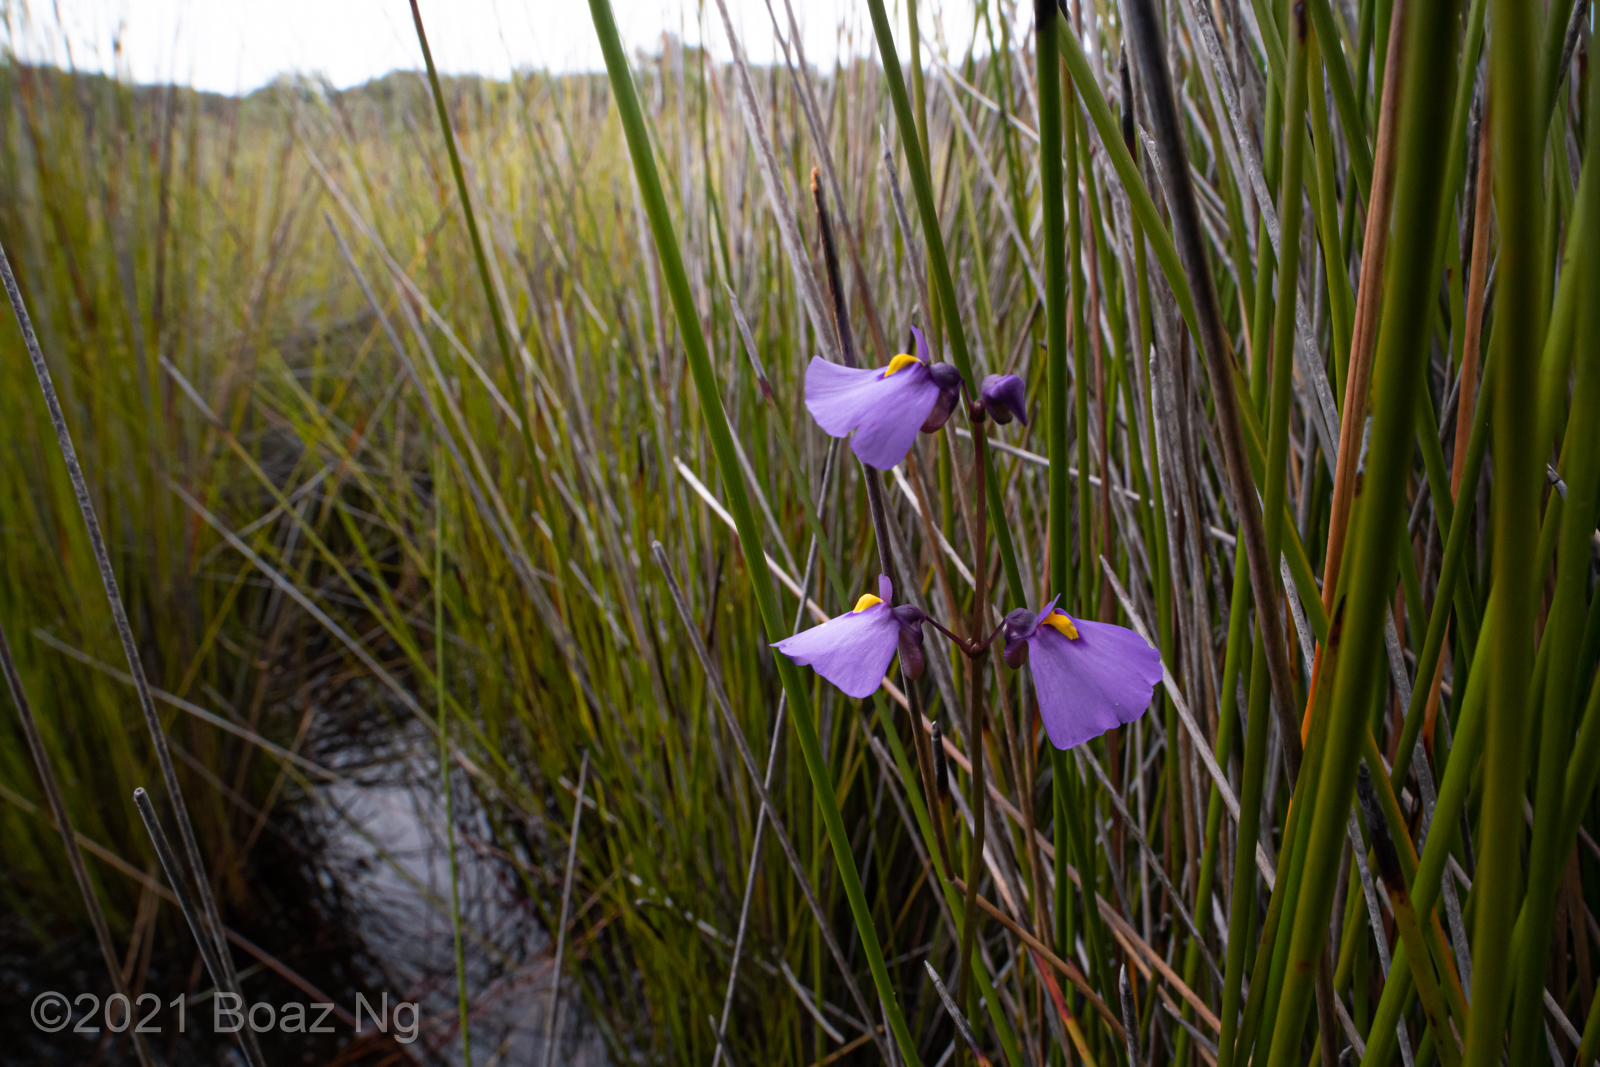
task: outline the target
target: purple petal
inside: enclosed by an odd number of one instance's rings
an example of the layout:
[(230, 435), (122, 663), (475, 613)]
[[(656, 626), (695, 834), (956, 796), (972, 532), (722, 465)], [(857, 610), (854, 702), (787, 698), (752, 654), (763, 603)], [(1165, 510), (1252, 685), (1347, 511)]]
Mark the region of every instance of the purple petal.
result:
[(878, 596), (883, 603), (888, 606), (892, 606), (893, 592), (893, 586), (891, 581), (887, 575), (880, 574), (878, 580)]
[[(847, 613), (778, 642), (774, 646), (796, 664), (808, 665), (849, 696), (859, 699), (869, 696), (880, 686), (897, 647), (900, 628), (885, 597), (883, 601), (858, 612)], [(880, 592), (891, 592), (887, 579), (880, 577)]]
[(940, 393), (924, 364), (908, 366), (884, 378), (882, 369), (846, 368), (814, 356), (808, 368), (805, 389), (807, 410), (823, 430), (836, 438), (857, 431), (851, 446), (862, 461), (877, 469), (890, 469), (902, 461)]
[(918, 359), (926, 365), (932, 362), (930, 350), (923, 332), (915, 326), (910, 326), (911, 331), (915, 339), (916, 355)]
[(1040, 628), (1045, 618), (1055, 611), (1056, 605), (1060, 599), (1059, 595), (1052, 599), (1036, 617), (1033, 624), (1034, 630), (1030, 632), (1029, 636)]
[(1134, 631), (1113, 625), (1074, 619), (1080, 638), (1071, 641), (1052, 627), (1041, 627), (1031, 640), (1029, 663), (1043, 723), (1054, 747), (1065, 750), (1077, 746), (1118, 725), (1133, 721), (1147, 709), (1154, 686), (1162, 678), (1159, 653)]

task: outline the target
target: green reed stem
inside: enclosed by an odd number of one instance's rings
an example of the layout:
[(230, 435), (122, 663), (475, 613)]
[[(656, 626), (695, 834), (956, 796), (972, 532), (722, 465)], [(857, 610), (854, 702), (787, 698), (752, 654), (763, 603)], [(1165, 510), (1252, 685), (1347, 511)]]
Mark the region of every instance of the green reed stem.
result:
[[(1313, 718), (1312, 743), (1309, 748), (1307, 767), (1295, 784), (1283, 822), (1280, 850), (1271, 893), (1256, 945), (1256, 958), (1249, 985), (1250, 990), (1233, 1051), (1233, 1063), (1249, 1064), (1264, 1018), (1270, 1019), (1276, 1009), (1289, 942), (1285, 916), (1292, 922), (1293, 910), (1304, 865), (1304, 817), (1312, 806), (1308, 801), (1316, 781), (1327, 715)], [(1331, 641), (1338, 641), (1337, 632)]]
[(1313, 975), (1327, 934), (1327, 921), (1354, 784), (1357, 753), (1366, 728), (1372, 678), (1380, 672), (1384, 619), (1395, 571), (1395, 530), (1403, 500), (1416, 408), (1416, 393), (1425, 370), (1432, 280), (1429, 276), (1444, 168), (1444, 131), (1436, 86), (1451, 74), (1455, 58), (1454, 5), (1449, 3), (1408, 10), (1399, 133), (1408, 150), (1399, 153), (1390, 268), (1386, 288), (1384, 327), (1376, 356), (1373, 424), (1350, 564), (1347, 569), (1345, 601), (1334, 610), (1346, 637), (1336, 669), (1326, 743), (1301, 892), (1296, 905), (1288, 972), (1270, 1047), (1270, 1067), (1289, 1064), (1296, 1057)]
[[(1231, 753), (1238, 720), (1238, 684), (1242, 657), (1249, 647), (1249, 579), (1243, 545), (1236, 543), (1228, 629), (1214, 756), (1225, 767)], [(1218, 842), (1224, 816), (1222, 796), (1215, 782), (1209, 792), (1203, 853), (1194, 907), (1195, 921), (1203, 932), (1210, 914), (1217, 865)], [(1242, 857), (1247, 865), (1243, 892), (1250, 898), (1248, 908), (1234, 904), (1234, 911), (1253, 918), (1254, 896), (1255, 839), (1240, 835), (1236, 858)], [(1193, 987), (1199, 973), (1200, 943), (1192, 937), (1185, 952), (1183, 980)], [(1244, 949), (1247, 930), (1235, 941), (1230, 917), (1228, 946)], [(1238, 978), (1233, 981), (1235, 1017), (1237, 1013)], [(1238, 874), (1235, 869), (1235, 894), (1229, 901), (1239, 901)], [(1231, 972), (1234, 966), (1231, 951), (1225, 965)], [(1179, 1036), (1179, 1043), (1187, 1041), (1187, 1033)], [(1224, 989), (1229, 988), (1228, 977), (1224, 974)], [(1242, 950), (1238, 964), (1242, 975)], [(1259, 819), (1259, 800), (1254, 808)], [(1186, 1005), (1186, 1017), (1193, 1018)]]
[[(449, 114), (416, 0), (410, 0), (415, 27), (424, 58), (441, 132), (445, 140), (453, 175), (504, 368), (515, 397), (525, 451), (529, 464), (538, 467), (532, 435), (532, 414), (527, 401), (522, 378), (514, 359), (502, 304), (493, 282)], [(542, 498), (542, 479), (534, 476), (535, 493)]]
[[(1457, 696), (1456, 732), (1439, 788), (1432, 825), (1441, 828), (1427, 836), (1410, 888), (1418, 914), (1428, 914), (1437, 902), (1445, 865), (1457, 836), (1453, 828), (1467, 800), (1469, 787), (1479, 772), (1479, 760), (1485, 741), (1485, 711), (1489, 673), (1485, 660), (1466, 676), (1464, 696)], [(1385, 1062), (1394, 1027), (1411, 986), (1408, 955), (1397, 950), (1370, 1030), (1374, 1034), (1362, 1067), (1374, 1067)], [(1600, 720), (1595, 720), (1592, 734), (1588, 720), (1579, 738), (1569, 772), (1566, 797), (1574, 835), (1578, 816), (1570, 801), (1579, 791), (1587, 795), (1584, 776), (1590, 773), (1582, 759), (1600, 755)], [(1552, 497), (1552, 506), (1546, 510), (1534, 558), (1533, 574), (1545, 574), (1555, 548), (1560, 518), (1559, 497)], [(1553, 644), (1542, 643), (1534, 666), (1532, 692), (1535, 702), (1543, 689)], [(1491, 647), (1495, 640), (1498, 591), (1490, 590), (1480, 642)], [(1455, 681), (1460, 694), (1463, 668), (1459, 668)], [(1594, 787), (1590, 776), (1587, 788)]]
[[(1505, 1035), (1505, 1017), (1512, 995), (1511, 926), (1505, 919), (1516, 912), (1521, 886), (1529, 686), (1537, 592), (1532, 555), (1515, 547), (1533, 543), (1542, 486), (1540, 448), (1536, 446), (1538, 358), (1544, 335), (1541, 162), (1543, 131), (1537, 125), (1538, 99), (1527, 75), (1537, 69), (1538, 11), (1513, 2), (1492, 0), (1489, 95), (1496, 204), (1501, 238), (1496, 271), (1494, 359), (1502, 365), (1495, 379), (1493, 422), (1495, 473), (1491, 518), (1495, 550), (1490, 566), (1495, 597), (1495, 628), (1502, 638), (1487, 646), (1488, 696), (1473, 934), (1474, 1008), (1466, 1035), (1466, 1067), (1491, 1067), (1499, 1062)], [(1519, 1048), (1513, 1032), (1512, 1058), (1531, 1054)]]
[[(1538, 1055), (1543, 1017), (1542, 993), (1554, 918), (1553, 899), (1574, 841), (1566, 831), (1565, 790), (1570, 773), (1578, 689), (1590, 666), (1577, 659), (1582, 640), (1596, 506), (1596, 471), (1600, 450), (1600, 428), (1593, 417), (1572, 419), (1563, 446), (1563, 473), (1568, 489), (1562, 514), (1555, 591), (1542, 639), (1552, 647), (1539, 733), (1532, 841), (1528, 851), (1527, 888), (1513, 935), (1512, 950), (1516, 981), (1510, 1037), (1512, 1056), (1531, 1057)], [(1596, 242), (1600, 232), (1600, 168), (1589, 157), (1580, 180), (1579, 195), (1588, 206), (1584, 231), (1573, 235), (1584, 262), (1578, 270), (1582, 284), (1577, 381), (1572, 401), (1574, 413), (1600, 410), (1600, 249)], [(1592, 146), (1600, 130), (1600, 79), (1589, 79), (1586, 142)]]
[[(1039, 98), (1040, 167), (1044, 268), (1048, 401), (1047, 438), (1049, 458), (1049, 590), (1060, 596), (1072, 589), (1072, 561), (1068, 457), (1067, 297), (1065, 247), (1062, 104), (1058, 40), (1072, 40), (1055, 0), (1035, 0), (1036, 74)], [(1055, 853), (1055, 941), (1059, 954), (1070, 955), (1070, 883), (1068, 877), (1068, 759), (1047, 742), (1052, 768), (1052, 801)]]
[[(1219, 1042), (1218, 1067), (1232, 1067), (1240, 1025), (1239, 1012), (1248, 944), (1256, 910), (1254, 846), (1259, 837), (1271, 718), (1263, 704), (1268, 688), (1264, 647), (1259, 632), (1253, 648), (1251, 667), (1251, 713), (1246, 730), (1239, 823), (1230, 904), (1228, 951), (1225, 969)], [(1263, 940), (1256, 951), (1265, 953), (1267, 942)]]
[[(1063, 84), (1061, 94), (1066, 164), (1063, 192), (1066, 199), (1069, 294), (1072, 368), (1073, 418), (1080, 475), (1077, 481), (1077, 525), (1079, 545), (1079, 565), (1077, 569), (1077, 613), (1087, 616), (1092, 613), (1091, 596), (1096, 569), (1089, 564), (1093, 557), (1093, 519), (1089, 478), (1090, 462), (1088, 415), (1088, 329), (1099, 327), (1085, 322), (1086, 281), (1082, 267), (1083, 235), (1080, 172), (1080, 141), (1074, 81), (1070, 78)], [(1068, 585), (1055, 590), (1063, 596), (1070, 596), (1072, 591)], [(1063, 509), (1061, 526), (1066, 527), (1066, 513)], [(1064, 448), (1061, 453), (1064, 465), (1067, 453)], [(1086, 142), (1082, 156), (1088, 155)]]
[[(1100, 89), (1093, 79), (1091, 67), (1076, 37), (1063, 19), (1058, 18), (1056, 38), (1060, 56), (1121, 182), (1139, 226), (1147, 238), (1189, 329), (1194, 336), (1201, 335), (1190, 288), (1170, 232), (1145, 183), (1144, 179), (1120, 134), (1120, 130)], [(1041, 127), (1044, 121), (1045, 97), (1042, 80), (1040, 86)], [(1041, 154), (1044, 133), (1041, 128)]]
[[(462, 938), (458, 867), (453, 818), (453, 792), (451, 785), (445, 680), (444, 601), (445, 580), (443, 543), (444, 525), (444, 509), (441, 491), (443, 479), (435, 482), (435, 505), (434, 614), (436, 703), (438, 714), (440, 783), (445, 805), (445, 823), (451, 894), (451, 916), (458, 991), (458, 1007), (464, 1062), (469, 1067), (472, 1063), (465, 964)], [(444, 469), (439, 447), (435, 443), (433, 461), (435, 476)]]
[[(1067, 470), (1069, 413), (1068, 398), (1065, 227), (1063, 216), (1063, 145), (1060, 70), (1055, 22), (1061, 17), (1055, 0), (1036, 0), (1036, 74), (1039, 97), (1040, 173), (1042, 200), (1048, 403), (1047, 432), (1048, 453), (1052, 461), (1049, 472), (1050, 589), (1059, 594), (1071, 587), (1070, 486)], [(1057, 849), (1058, 865), (1065, 863), (1064, 853)]]
[[(1369, 203), (1374, 163), (1369, 138), (1351, 83), (1349, 68), (1343, 51), (1339, 46), (1340, 39), (1328, 0), (1309, 0), (1307, 6), (1316, 36), (1326, 44), (1322, 51), (1327, 78), (1349, 151), (1350, 171), (1362, 199)], [(1291, 62), (1290, 79), (1294, 77)], [(1319, 99), (1316, 106), (1323, 107)]]
[[(590, 0), (590, 7), (644, 205), (685, 348), (705, 424), (715, 454), (764, 627), (770, 639), (787, 634), (769, 572), (763, 564), (764, 553), (704, 336), (653, 156), (648, 133), (609, 0)], [(896, 997), (837, 802), (831, 773), (821, 749), (808, 692), (795, 665), (779, 654), (773, 658), (792, 713), (792, 719), (861, 943), (891, 1030), (907, 1067), (920, 1067), (920, 1058)]]
[[(1284, 527), (1289, 418), (1292, 395), (1292, 357), (1298, 282), (1298, 261), (1306, 96), (1307, 32), (1302, 19), (1293, 47), (1285, 124), (1286, 150), (1279, 197), (1281, 238), (1284, 260), (1278, 272), (1279, 289), (1273, 326), (1272, 371), (1270, 378), (1268, 458), (1265, 469), (1265, 528), (1268, 558), (1278, 560)], [(1267, 629), (1278, 625), (1279, 611), (1276, 599), (1257, 608), (1260, 623), (1252, 657), (1250, 684), (1250, 718), (1247, 732), (1244, 787), (1231, 905), (1229, 950), (1224, 981), (1220, 1065), (1231, 1065), (1247, 938), (1255, 907), (1254, 844), (1259, 834), (1271, 694), (1266, 648)], [(1256, 380), (1267, 379), (1258, 365)], [(1265, 358), (1265, 349), (1257, 349), (1257, 360)], [(1258, 951), (1268, 950), (1264, 941)]]

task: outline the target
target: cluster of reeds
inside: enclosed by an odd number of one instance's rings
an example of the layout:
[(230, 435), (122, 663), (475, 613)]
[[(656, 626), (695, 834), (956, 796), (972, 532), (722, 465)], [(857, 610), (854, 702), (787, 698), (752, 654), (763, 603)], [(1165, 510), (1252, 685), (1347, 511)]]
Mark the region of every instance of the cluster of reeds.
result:
[[(1, 233), (54, 375), (161, 719), (142, 731), (85, 528), (17, 334), (4, 333), (1, 437), (13, 457), (0, 477), (7, 518), (1, 608), (69, 815), (94, 852), (156, 869), (128, 795), (159, 777), (150, 736), (169, 738), (197, 839), (227, 912), (250, 908), (250, 848), (276, 805), (351, 776), (304, 746), (352, 702), (399, 751), (435, 750), (457, 848), (504, 867), (553, 936), (518, 965), (583, 1000), (583, 1017), (617, 1061), (1188, 1064), (1591, 1062), (1600, 1045), (1591, 962), (1599, 907), (1600, 597), (1592, 597), (1600, 458), (1600, 180), (1584, 148), (1600, 124), (1585, 4), (1392, 0), (979, 2), (971, 27), (866, 0), (873, 60), (814, 69), (787, 1), (769, 8), (783, 63), (757, 71), (720, 0), (701, 26), (734, 54), (726, 66), (676, 43), (630, 61), (604, 0), (590, 0), (609, 75), (474, 82), (402, 75), (344, 94), (299, 83), (228, 103), (13, 66), (4, 75)], [(1027, 382), (1029, 422), (993, 427), (963, 408), (887, 474), (861, 464), (806, 413), (806, 362), (888, 364), (915, 324), (967, 384), (1008, 372)], [(1042, 734), (1030, 676), (963, 642), (1053, 598), (1072, 616), (1135, 628), (1161, 652), (1163, 680), (1144, 716), (1066, 752)], [(928, 634), (926, 662), (855, 702), (768, 645), (850, 609), (878, 576), (958, 640)], [(9, 719), (0, 740), (0, 848), (25, 859), (1, 887), (41, 927), (78, 913), (27, 746)], [(93, 856), (81, 891), (110, 902), (108, 933), (177, 952), (185, 931)], [(428, 1047), (486, 1061), (457, 1029), (476, 997), (460, 964), (459, 1014), (430, 1024)], [(457, 961), (485, 947), (448, 887), (435, 901), (457, 927)]]

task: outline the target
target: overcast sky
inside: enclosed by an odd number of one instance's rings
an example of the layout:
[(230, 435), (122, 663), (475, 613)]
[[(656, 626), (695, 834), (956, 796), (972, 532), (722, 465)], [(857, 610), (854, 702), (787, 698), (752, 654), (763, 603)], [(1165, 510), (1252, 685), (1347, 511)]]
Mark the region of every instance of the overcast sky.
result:
[[(140, 83), (175, 81), (201, 89), (227, 93), (250, 92), (283, 73), (323, 74), (342, 89), (398, 69), (418, 69), (423, 65), (406, 0), (24, 0), (9, 8), (8, 45), (20, 58), (98, 70), (120, 67)], [(603, 68), (586, 0), (420, 0), (435, 60), (443, 72), (504, 76), (514, 67), (567, 71)], [(811, 63), (830, 63), (844, 47), (861, 54), (871, 34), (864, 0), (792, 0)], [(657, 48), (662, 32), (680, 33), (691, 44), (701, 42), (696, 0), (611, 0), (628, 48)], [(730, 13), (753, 62), (770, 62), (774, 49), (765, 0), (727, 0)], [(938, 0), (920, 5), (925, 36), (936, 34), (935, 6), (957, 51), (963, 50), (971, 32), (973, 0)], [(729, 52), (714, 0), (705, 0), (706, 25), (712, 54), (726, 58)], [(774, 10), (784, 19), (782, 0), (774, 0)]]

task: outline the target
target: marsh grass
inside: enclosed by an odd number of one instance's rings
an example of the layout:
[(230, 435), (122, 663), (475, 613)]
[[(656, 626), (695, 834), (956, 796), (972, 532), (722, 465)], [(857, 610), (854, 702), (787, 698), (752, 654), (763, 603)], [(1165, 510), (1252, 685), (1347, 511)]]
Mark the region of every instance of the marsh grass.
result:
[[(981, 4), (970, 27), (929, 19), (910, 54), (808, 69), (785, 4), (772, 7), (788, 60), (743, 74), (673, 40), (595, 75), (520, 74), (508, 83), (396, 74), (351, 91), (289, 80), (239, 101), (16, 64), (0, 70), (0, 229), (63, 400), (205, 857), (230, 918), (265, 907), (256, 864), (263, 830), (368, 759), (435, 766), (463, 862), (488, 863), (550, 936), (511, 961), (515, 975), (582, 1004), (580, 1028), (616, 1062), (865, 1062), (896, 1043), (906, 1063), (973, 1054), (1009, 1064), (1322, 1062), (1359, 1042), (1361, 1063), (1493, 1061), (1509, 1028), (1513, 1063), (1593, 1053), (1596, 753), (1595, 453), (1589, 408), (1600, 374), (1588, 289), (1600, 190), (1584, 151), (1595, 120), (1586, 23), (1562, 0), (1540, 15), (1497, 3), (1486, 49), (1483, 0), (1393, 19), (1391, 3), (1129, 3), (1151, 21), (1125, 42), (1121, 7)], [(14, 324), (0, 326), (1, 615), (76, 829), (140, 870), (158, 869), (129, 796), (155, 772), (75, 502)], [(929, 675), (857, 703), (769, 653), (793, 619), (846, 612), (888, 559), (905, 597), (955, 629), (1060, 595), (1073, 614), (1140, 627), (1162, 651), (1166, 677), (1148, 714), (1072, 757), (1041, 740), (1027, 683), (929, 638)], [(918, 323), (970, 380), (1011, 371), (1029, 383), (1031, 423), (990, 428), (984, 478), (960, 418), (880, 482), (822, 436), (803, 409), (805, 362), (849, 347), (882, 364)], [(84, 915), (15, 718), (0, 725), (0, 894), (29, 939), (65, 937)], [(87, 869), (119, 947), (192, 958), (180, 918), (90, 851)], [(473, 986), (474, 902), (435, 886), (435, 910), (460, 924), (460, 1000), (427, 1028), (429, 1055), (466, 1049), (457, 1023), (493, 992)], [(767, 834), (745, 750), (776, 753), (769, 793), (794, 861)], [(1483, 112), (1524, 117), (1517, 141), (1480, 133)], [(1480, 79), (1515, 47), (1538, 77)], [(883, 46), (907, 16), (873, 0), (874, 40)], [(1358, 763), (1366, 762), (1376, 802), (1350, 822)], [(837, 247), (829, 264), (812, 190), (828, 199)], [(1156, 61), (1171, 67), (1172, 107), (1151, 106)], [(717, 1035), (736, 940), (740, 960), (721, 1048)], [(618, 116), (623, 84), (637, 101), (631, 146)], [(1477, 209), (1481, 180), (1494, 182), (1493, 227)]]

